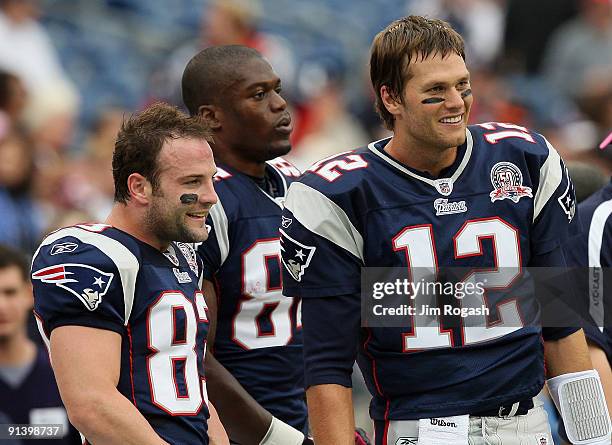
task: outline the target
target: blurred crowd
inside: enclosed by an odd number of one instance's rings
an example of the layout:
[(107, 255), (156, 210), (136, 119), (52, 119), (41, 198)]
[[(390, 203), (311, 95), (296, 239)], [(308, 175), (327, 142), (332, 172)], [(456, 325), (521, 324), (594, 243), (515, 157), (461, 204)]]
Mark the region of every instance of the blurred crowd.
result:
[(313, 0), (305, 3), (282, 0), (185, 0), (174, 2), (131, 0), (0, 0), (0, 235), (0, 241), (31, 253), (43, 234), (63, 225), (100, 219), (112, 205), (112, 175), (110, 164), (115, 136), (124, 116), (158, 99), (181, 105), (180, 76), (187, 60), (200, 49), (210, 45), (239, 43), (255, 47), (269, 59), (283, 81), (284, 94), (290, 103), (295, 124), (291, 160), (301, 169), (330, 154), (358, 147), (385, 134), (373, 110), (367, 63), (368, 43), (375, 32), (391, 20), (406, 14), (420, 14), (446, 19), (465, 36), (475, 98), (471, 122), (500, 121), (521, 124), (543, 133), (568, 161), (575, 161), (576, 175), (583, 175), (595, 189), (612, 171), (612, 151), (594, 148), (612, 128), (612, 4), (611, 0), (385, 0), (351, 2), (350, 11), (340, 0)]

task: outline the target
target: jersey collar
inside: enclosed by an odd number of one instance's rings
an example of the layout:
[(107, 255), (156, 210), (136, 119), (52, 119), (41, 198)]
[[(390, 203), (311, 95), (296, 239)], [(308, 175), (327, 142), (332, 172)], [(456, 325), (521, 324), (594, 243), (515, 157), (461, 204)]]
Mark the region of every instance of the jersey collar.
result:
[(453, 189), (454, 184), (466, 168), (471, 156), (473, 145), (473, 139), (469, 129), (466, 128), (466, 137), (465, 150), (461, 161), (450, 177), (442, 177), (434, 179), (423, 176), (411, 170), (390, 156), (383, 150), (376, 146), (382, 141), (389, 140), (388, 138), (379, 140), (372, 142), (367, 146), (369, 150), (396, 169), (409, 176), (425, 183), (436, 189), (442, 195), (447, 196), (451, 194)]

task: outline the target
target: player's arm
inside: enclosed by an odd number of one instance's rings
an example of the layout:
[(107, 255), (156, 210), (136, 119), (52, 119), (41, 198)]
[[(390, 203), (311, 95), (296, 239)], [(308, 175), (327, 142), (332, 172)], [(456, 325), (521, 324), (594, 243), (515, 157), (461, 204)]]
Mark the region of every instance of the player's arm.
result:
[(66, 407), (70, 421), (91, 443), (98, 444), (155, 445), (168, 443), (157, 435), (151, 426), (131, 402), (117, 390), (120, 372), (121, 352), (121, 336), (113, 331), (81, 326), (60, 326), (52, 331), (50, 341), (51, 358), (60, 393)]
[(581, 329), (569, 335), (555, 340), (545, 340), (545, 358), (547, 366), (547, 377), (550, 378), (564, 374), (589, 370), (593, 369), (586, 340), (583, 332)]
[(333, 444), (350, 445), (354, 444), (354, 420), (351, 389), (337, 384), (323, 384), (310, 387), (307, 391), (307, 395), (309, 415), (310, 422), (317, 445), (322, 444)]
[(355, 443), (354, 418), (351, 396), (351, 374), (359, 346), (361, 314), (360, 280), (363, 263), (363, 240), (354, 226), (354, 214), (348, 195), (334, 197), (339, 201), (332, 201), (331, 197), (304, 183), (291, 184), (283, 212), (283, 220), (289, 222), (280, 228), (283, 269), (283, 295), (302, 298), (302, 327), (305, 386), (307, 390), (309, 421), (316, 445), (347, 445)]
[(306, 298), (302, 300), (302, 319), (304, 346), (305, 377), (310, 425), (316, 445), (354, 445), (354, 433), (355, 425), (352, 401), (351, 380), (352, 369), (357, 351), (358, 345), (360, 317), (360, 302), (358, 294), (323, 298)]
[(208, 405), (210, 416), (207, 422), (208, 428), (209, 445), (229, 445), (229, 439), (225, 430), (220, 420), (217, 412), (215, 408), (211, 402)]
[(279, 443), (290, 445), (301, 445), (305, 439), (301, 432), (275, 418), (254, 399), (248, 393), (225, 367), (219, 363), (211, 352), (215, 337), (217, 309), (217, 299), (214, 284), (210, 281), (204, 279), (202, 287), (207, 305), (210, 324), (206, 362), (207, 389), (209, 398), (216, 408), (220, 418), (229, 436), (234, 441), (243, 445), (273, 444), (276, 439), (276, 435), (281, 434)]

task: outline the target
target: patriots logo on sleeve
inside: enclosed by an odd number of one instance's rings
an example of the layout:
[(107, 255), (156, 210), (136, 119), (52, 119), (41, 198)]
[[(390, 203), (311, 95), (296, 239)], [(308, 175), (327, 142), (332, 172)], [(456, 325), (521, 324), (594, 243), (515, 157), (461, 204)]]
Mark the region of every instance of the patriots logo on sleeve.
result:
[(317, 248), (313, 246), (307, 246), (291, 238), (282, 229), (278, 229), (282, 235), (280, 240), (282, 255), (282, 263), (294, 279), (299, 282), (310, 263), (313, 256)]
[(73, 263), (71, 264), (63, 264), (47, 267), (33, 272), (32, 279), (40, 280), (41, 282), (53, 284), (75, 295), (85, 306), (88, 310), (93, 311), (98, 307), (102, 300), (102, 297), (107, 293), (114, 274), (110, 273), (104, 272), (94, 267), (83, 264)]
[(567, 217), (571, 223), (576, 211), (576, 205), (575, 192), (574, 187), (569, 175), (568, 169), (564, 165), (565, 176), (567, 184), (565, 191), (558, 197), (558, 201), (560, 205)]

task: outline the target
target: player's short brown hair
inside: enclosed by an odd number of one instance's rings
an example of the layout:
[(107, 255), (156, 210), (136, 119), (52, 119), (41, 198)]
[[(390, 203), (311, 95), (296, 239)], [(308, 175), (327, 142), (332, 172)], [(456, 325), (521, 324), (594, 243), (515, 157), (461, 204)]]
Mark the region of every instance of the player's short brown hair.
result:
[(393, 130), (394, 117), (385, 107), (382, 101), (380, 90), (384, 84), (393, 98), (401, 103), (403, 99), (402, 95), (405, 84), (411, 77), (409, 65), (412, 60), (422, 60), (434, 54), (439, 54), (444, 57), (453, 53), (460, 55), (465, 61), (464, 39), (445, 21), (417, 16), (408, 16), (393, 22), (375, 36), (372, 45), (370, 55), (370, 77), (376, 96), (376, 109), (387, 129)]
[(190, 117), (175, 107), (164, 103), (156, 103), (140, 113), (133, 115), (123, 123), (116, 140), (113, 155), (112, 166), (115, 191), (114, 196), (115, 202), (126, 203), (130, 197), (127, 182), (129, 176), (133, 173), (139, 173), (150, 181), (154, 191), (158, 187), (159, 167), (157, 160), (162, 147), (167, 140), (181, 138), (201, 139), (210, 142), (212, 138), (210, 130), (204, 121), (196, 117)]

